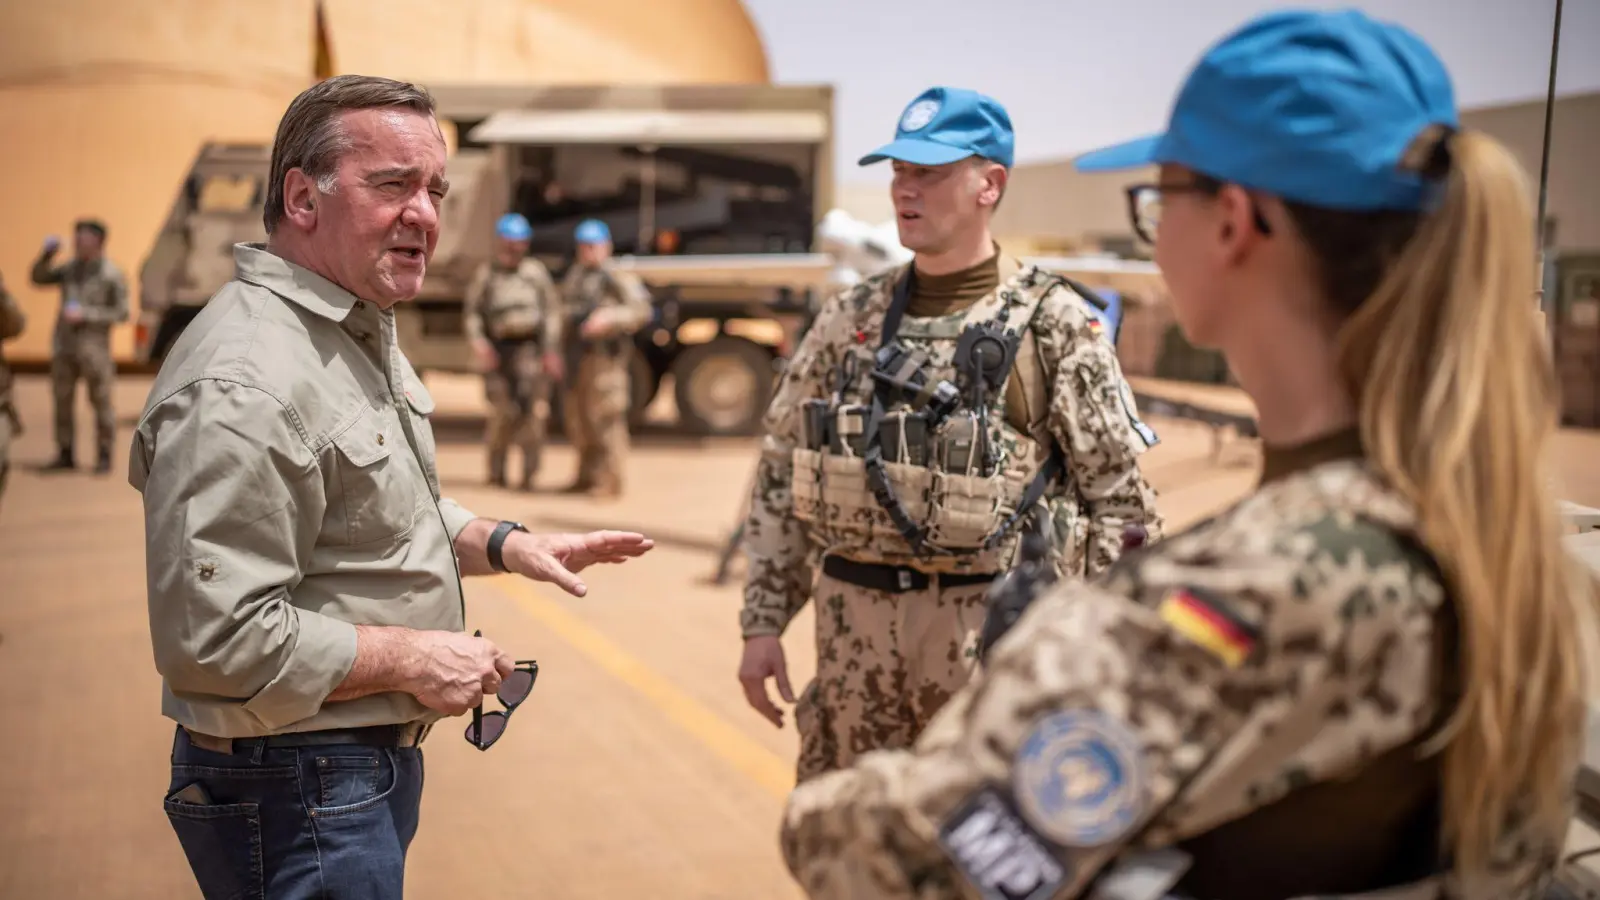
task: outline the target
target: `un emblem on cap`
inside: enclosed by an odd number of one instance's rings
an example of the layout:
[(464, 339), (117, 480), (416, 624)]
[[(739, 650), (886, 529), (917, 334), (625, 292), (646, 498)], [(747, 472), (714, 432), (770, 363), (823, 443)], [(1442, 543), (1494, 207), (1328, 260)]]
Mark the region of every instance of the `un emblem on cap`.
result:
[(1013, 765), (1013, 789), (1021, 814), (1040, 834), (1064, 847), (1092, 847), (1105, 845), (1127, 834), (1138, 823), (1145, 806), (1147, 780), (1139, 742), (1123, 723), (1092, 709), (1053, 713), (1039, 720), (1018, 749)]
[(907, 108), (901, 119), (900, 127), (903, 132), (915, 132), (925, 127), (934, 119), (941, 107), (940, 101), (930, 98), (917, 101)]

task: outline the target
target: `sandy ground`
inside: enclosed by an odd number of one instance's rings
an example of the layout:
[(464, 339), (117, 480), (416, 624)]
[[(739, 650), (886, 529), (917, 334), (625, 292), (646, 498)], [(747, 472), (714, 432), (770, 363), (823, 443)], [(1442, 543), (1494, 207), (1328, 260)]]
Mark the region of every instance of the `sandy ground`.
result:
[[(437, 425), (444, 490), (480, 514), (520, 519), (535, 530), (636, 529), (655, 537), (659, 547), (644, 560), (591, 573), (586, 599), (508, 577), (468, 581), (468, 628), (479, 628), (517, 656), (541, 661), (540, 684), (497, 747), (480, 754), (460, 737), (465, 720), (443, 723), (429, 739), (422, 825), (408, 868), (408, 896), (757, 900), (798, 897), (779, 859), (775, 833), (797, 746), (792, 724), (778, 731), (747, 709), (735, 680), (740, 567), (725, 587), (709, 583), (719, 549), (736, 522), (754, 459), (754, 440), (691, 441), (652, 426), (636, 438), (625, 499), (605, 505), (545, 492), (530, 496), (483, 488), (478, 387), (468, 379), (433, 381), (442, 407)], [(16, 470), (0, 513), (0, 734), (7, 735), (0, 767), (0, 898), (195, 898), (199, 896), (160, 806), (173, 727), (161, 716), (145, 621), (141, 503), (124, 476), (128, 426), (144, 400), (148, 379), (126, 379), (115, 393), (121, 419), (115, 472), (107, 477), (37, 473), (52, 451), (47, 381), (22, 378), (18, 398), (28, 430), (14, 451)], [(1178, 528), (1224, 506), (1249, 488), (1259, 459), (1251, 442), (1231, 441), (1213, 458), (1209, 429), (1156, 419), (1164, 442), (1146, 458), (1170, 523)], [(1563, 439), (1571, 500), (1600, 507), (1600, 467), (1588, 467), (1600, 438), (1572, 433)], [(795, 686), (811, 677), (812, 621), (807, 612), (785, 638)], [(572, 474), (572, 455), (559, 440), (549, 451), (542, 486), (556, 489)], [(90, 419), (80, 400), (79, 446), (91, 446)]]

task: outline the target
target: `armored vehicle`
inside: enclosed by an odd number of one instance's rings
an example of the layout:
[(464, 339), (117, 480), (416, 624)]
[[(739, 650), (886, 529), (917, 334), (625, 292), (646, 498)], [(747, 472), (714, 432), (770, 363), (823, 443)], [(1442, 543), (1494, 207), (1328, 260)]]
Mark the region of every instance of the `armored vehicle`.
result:
[[(523, 213), (535, 228), (530, 250), (559, 279), (572, 261), (575, 224), (591, 217), (608, 223), (620, 265), (639, 274), (656, 298), (656, 319), (637, 337), (631, 362), (636, 421), (670, 374), (682, 426), (702, 434), (743, 434), (756, 430), (789, 335), (829, 288), (832, 260), (813, 250), (816, 229), (832, 198), (832, 87), (825, 86), (550, 87), (430, 85), (452, 151), (440, 239), (420, 296), (395, 310), (401, 347), (419, 371), (473, 372), (462, 320), (462, 296), (476, 268), (492, 254), (494, 221), (508, 210)], [(156, 363), (208, 298), (232, 276), (232, 245), (266, 239), (261, 219), (271, 152), (268, 145), (211, 143), (200, 148), (140, 273), (141, 311), (135, 342), (141, 363)]]

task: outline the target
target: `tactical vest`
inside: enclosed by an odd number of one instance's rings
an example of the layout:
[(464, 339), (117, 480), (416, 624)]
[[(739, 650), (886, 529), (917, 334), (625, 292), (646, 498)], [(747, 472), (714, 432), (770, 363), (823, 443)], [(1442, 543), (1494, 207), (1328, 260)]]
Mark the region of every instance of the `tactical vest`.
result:
[(793, 513), (822, 542), (859, 561), (914, 565), (929, 572), (997, 572), (1009, 567), (1016, 550), (1017, 523), (1040, 502), (1046, 487), (1065, 467), (1042, 427), (1030, 435), (1005, 420), (1005, 386), (1017, 367), (1018, 349), (1045, 294), (1059, 282), (1029, 268), (1002, 282), (996, 292), (951, 316), (900, 322), (913, 290), (909, 265), (897, 284), (893, 302), (881, 322), (856, 322), (857, 344), (845, 349), (842, 369), (830, 375), (831, 398), (805, 402), (802, 412), (802, 438), (793, 453)]
[(538, 263), (523, 260), (515, 271), (506, 271), (492, 265), (481, 306), (485, 333), (492, 340), (528, 339), (536, 337), (545, 313), (545, 298), (540, 295), (545, 286), (531, 268)]

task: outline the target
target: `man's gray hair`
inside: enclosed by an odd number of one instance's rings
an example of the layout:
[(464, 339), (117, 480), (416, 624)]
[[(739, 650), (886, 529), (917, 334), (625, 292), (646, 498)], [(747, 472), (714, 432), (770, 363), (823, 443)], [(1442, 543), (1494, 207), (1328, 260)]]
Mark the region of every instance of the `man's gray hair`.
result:
[(320, 82), (304, 91), (293, 100), (280, 122), (273, 146), (268, 187), (263, 217), (266, 232), (270, 235), (284, 216), (286, 176), (291, 169), (300, 168), (325, 194), (334, 191), (338, 161), (350, 144), (342, 128), (341, 114), (348, 110), (401, 107), (431, 116), (435, 114), (435, 103), (430, 93), (419, 85), (374, 76), (340, 75)]

